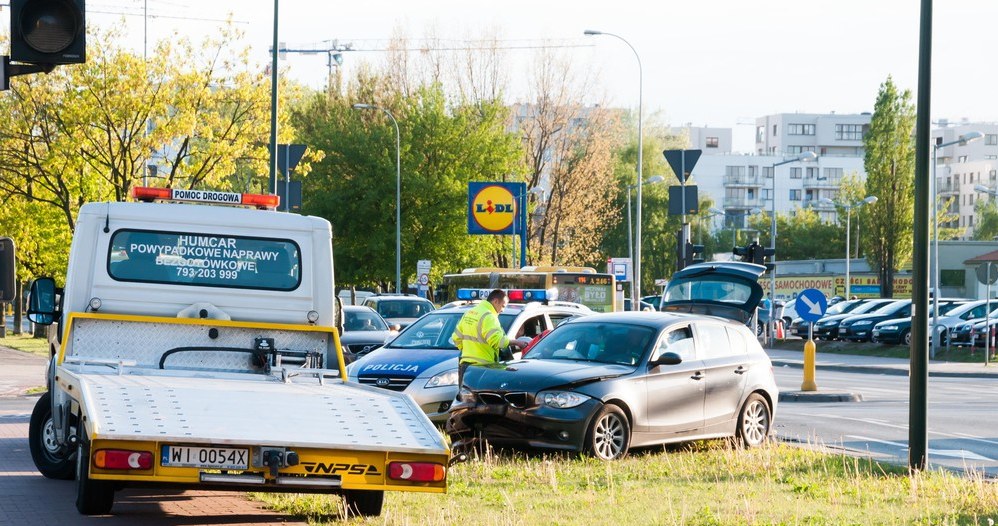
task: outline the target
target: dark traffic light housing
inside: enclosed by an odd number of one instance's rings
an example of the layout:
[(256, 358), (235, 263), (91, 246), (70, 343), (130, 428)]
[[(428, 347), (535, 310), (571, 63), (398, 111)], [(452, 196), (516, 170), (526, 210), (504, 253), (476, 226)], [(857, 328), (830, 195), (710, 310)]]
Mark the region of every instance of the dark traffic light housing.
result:
[(85, 22), (85, 0), (11, 0), (10, 34), (11, 42), (10, 61), (51, 66), (85, 62), (86, 33)]
[(732, 253), (736, 256), (740, 256), (740, 261), (764, 265), (768, 271), (772, 271), (775, 267), (775, 263), (767, 263), (766, 258), (771, 258), (775, 256), (775, 249), (761, 246), (756, 241), (744, 247), (733, 247)]

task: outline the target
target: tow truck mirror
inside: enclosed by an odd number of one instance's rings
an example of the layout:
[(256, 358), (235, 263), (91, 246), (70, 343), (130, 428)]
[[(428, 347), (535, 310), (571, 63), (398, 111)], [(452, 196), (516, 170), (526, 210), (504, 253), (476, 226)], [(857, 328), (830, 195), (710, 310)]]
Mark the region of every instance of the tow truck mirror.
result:
[(680, 355), (674, 352), (666, 352), (661, 355), (657, 358), (648, 364), (652, 367), (663, 365), (676, 365), (681, 363), (682, 359)]
[(29, 320), (37, 324), (44, 325), (51, 325), (54, 321), (56, 306), (56, 289), (54, 279), (47, 277), (35, 279), (30, 288), (27, 316)]
[(15, 247), (12, 239), (7, 237), (2, 237), (0, 240), (0, 303), (6, 303), (13, 302), (16, 297), (15, 287), (16, 271)]

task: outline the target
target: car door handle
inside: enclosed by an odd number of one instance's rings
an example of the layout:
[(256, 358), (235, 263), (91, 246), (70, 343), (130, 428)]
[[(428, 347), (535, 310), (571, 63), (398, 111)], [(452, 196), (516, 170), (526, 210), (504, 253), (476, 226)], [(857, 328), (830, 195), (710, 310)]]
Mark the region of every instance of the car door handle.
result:
[(734, 370), (734, 374), (735, 373), (740, 375), (745, 373), (748, 371), (748, 367), (740, 366)]
[(702, 380), (704, 377), (704, 373), (703, 375), (702, 371), (697, 371), (689, 378), (696, 380)]

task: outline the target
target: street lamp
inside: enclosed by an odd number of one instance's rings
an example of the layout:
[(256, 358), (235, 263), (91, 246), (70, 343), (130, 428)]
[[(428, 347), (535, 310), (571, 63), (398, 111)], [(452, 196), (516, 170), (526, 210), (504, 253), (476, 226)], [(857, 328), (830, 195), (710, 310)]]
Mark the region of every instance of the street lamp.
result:
[[(706, 214), (706, 218), (710, 219), (716, 216), (723, 216), (727, 213), (714, 207), (708, 209), (708, 213)], [(703, 246), (703, 239), (702, 241), (703, 233), (704, 229), (702, 224), (702, 220), (704, 216), (700, 216), (700, 223), (698, 244)]]
[[(851, 202), (838, 204), (845, 209), (847, 221), (846, 230), (846, 258), (845, 263), (846, 267), (845, 274), (845, 300), (850, 299), (850, 287), (851, 283), (850, 272), (850, 233), (851, 229), (850, 222), (851, 209), (861, 207), (865, 205), (877, 203), (878, 198), (875, 196), (869, 196), (856, 203)], [(818, 202), (835, 206), (837, 203), (827, 198), (821, 198)]]
[(388, 116), (394, 125), (396, 134), (396, 292), (401, 294), (401, 247), (400, 218), (401, 204), (400, 200), (401, 192), (400, 161), (400, 136), (398, 123), (392, 113), (386, 109), (376, 105), (370, 104), (358, 103), (351, 106), (356, 110), (363, 110), (367, 109), (380, 110)]
[[(632, 268), (636, 269), (634, 257), (634, 247), (631, 227), (632, 223), (631, 218), (631, 201), (630, 197), (632, 189), (641, 187), (637, 184), (627, 185), (627, 208), (628, 236), (628, 253), (632, 263)], [(664, 176), (656, 175), (647, 179), (643, 184), (654, 184), (659, 183), (665, 180)], [(632, 310), (639, 310), (640, 306), (633, 296), (631, 301)], [(638, 290), (633, 284), (637, 279), (636, 274), (632, 277), (632, 296)], [(640, 199), (639, 202), (639, 210), (637, 216), (639, 222), (638, 231), (640, 236)]]
[[(634, 275), (631, 285), (631, 295), (636, 301), (640, 296), (641, 262), (641, 248), (642, 186), (643, 174), (642, 170), (643, 158), (642, 108), (643, 90), (643, 75), (640, 57), (634, 47), (624, 38), (616, 34), (594, 30), (585, 30), (583, 35), (590, 36), (602, 35), (614, 37), (625, 43), (633, 52), (637, 61), (639, 74), (638, 132), (638, 150), (636, 184), (637, 192), (636, 229), (636, 249), (632, 257), (632, 262)], [(639, 304), (631, 307), (638, 311)]]
[[(771, 273), (770, 298), (770, 323), (773, 323), (776, 297), (775, 291), (776, 285), (776, 258), (775, 254), (776, 246), (777, 227), (776, 212), (776, 167), (787, 164), (797, 162), (806, 162), (815, 161), (818, 157), (816, 153), (812, 151), (801, 152), (797, 157), (772, 164), (772, 173), (773, 179), (771, 200), (772, 198), (771, 211), (771, 240), (770, 244), (774, 254), (773, 259), (773, 269)], [(771, 332), (772, 334), (772, 327), (770, 327)]]
[[(939, 316), (938, 305), (940, 275), (938, 246), (938, 183), (936, 173), (938, 150), (944, 147), (956, 145), (964, 146), (983, 137), (982, 132), (974, 130), (961, 135), (957, 140), (933, 145), (932, 180), (932, 197), (933, 201), (932, 212), (933, 242), (933, 261), (934, 265), (933, 276), (933, 325), (932, 332), (935, 334)], [(934, 358), (941, 338), (932, 338), (931, 357)]]

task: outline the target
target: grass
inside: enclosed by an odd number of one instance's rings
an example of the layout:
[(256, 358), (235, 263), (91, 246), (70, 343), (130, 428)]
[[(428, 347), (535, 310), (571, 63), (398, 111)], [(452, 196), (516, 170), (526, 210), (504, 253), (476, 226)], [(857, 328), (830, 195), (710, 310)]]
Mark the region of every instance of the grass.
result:
[[(818, 353), (860, 355), (878, 357), (909, 359), (910, 351), (908, 346), (900, 345), (890, 345), (875, 343), (864, 343), (837, 341), (815, 341)], [(982, 362), (984, 356), (982, 348), (951, 346), (948, 353), (944, 345), (936, 355), (936, 360), (956, 362), (973, 363)], [(769, 347), (777, 349), (802, 351), (805, 340), (793, 338), (774, 342)]]
[(6, 347), (38, 355), (46, 358), (49, 356), (48, 343), (47, 338), (33, 338), (30, 334), (12, 335), (8, 329), (7, 337), (0, 339), (0, 346)]
[[(449, 472), (449, 491), (446, 495), (388, 492), (381, 518), (352, 518), (346, 523), (357, 525), (469, 524), (492, 525), (614, 525), (671, 524), (708, 525), (805, 524), (815, 525), (866, 524), (898, 525), (911, 524), (994, 525), (998, 518), (998, 484), (975, 476), (965, 477), (942, 471), (909, 474), (906, 468), (879, 464), (872, 461), (779, 444), (751, 450), (731, 449), (724, 440), (694, 444), (683, 448), (634, 454), (618, 462), (603, 462), (575, 456), (491, 456), (455, 466)], [(273, 508), (316, 524), (340, 522), (342, 514), (337, 496), (253, 494)]]

